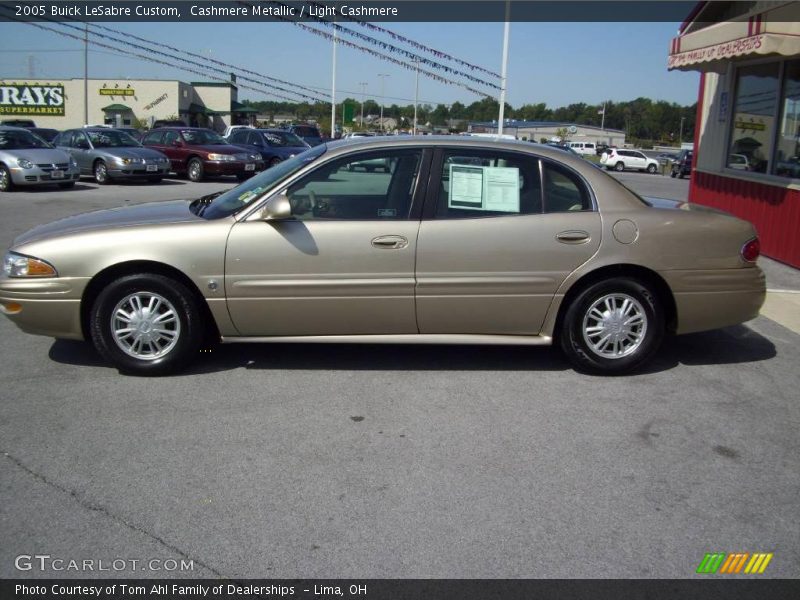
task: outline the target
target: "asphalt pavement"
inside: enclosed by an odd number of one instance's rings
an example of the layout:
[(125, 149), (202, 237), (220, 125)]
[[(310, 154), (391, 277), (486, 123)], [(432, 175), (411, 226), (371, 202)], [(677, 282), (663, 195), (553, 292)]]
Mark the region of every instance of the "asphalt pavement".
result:
[[(800, 572), (800, 478), (798, 333), (763, 315), (745, 325), (669, 339), (646, 372), (624, 377), (598, 377), (575, 374), (556, 349), (513, 347), (306, 345), (224, 345), (206, 354), (184, 375), (154, 379), (124, 377), (102, 362), (90, 345), (25, 335), (3, 317), (0, 328), (0, 577), (174, 577), (365, 578), (692, 577), (707, 552), (774, 552), (764, 577), (796, 578)], [(79, 185), (72, 191), (24, 191), (0, 195), (0, 246), (33, 225), (83, 211), (148, 201), (195, 197), (233, 185), (235, 180), (198, 184), (169, 179), (161, 184)], [(627, 173), (617, 176), (643, 194), (685, 200), (689, 182), (659, 176)], [(800, 280), (796, 271), (766, 261), (769, 284), (788, 289)], [(79, 561), (92, 560), (93, 570), (54, 570), (53, 559)], [(25, 562), (32, 555), (49, 555), (51, 559)]]

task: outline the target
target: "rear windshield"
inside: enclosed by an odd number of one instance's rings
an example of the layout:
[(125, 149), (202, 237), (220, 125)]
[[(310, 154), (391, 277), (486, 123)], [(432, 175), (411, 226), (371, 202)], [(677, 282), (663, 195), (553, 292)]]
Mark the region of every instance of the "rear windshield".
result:
[(319, 131), (315, 127), (307, 126), (297, 126), (292, 129), (297, 135), (305, 137), (320, 137)]
[(290, 132), (265, 131), (261, 133), (269, 146), (276, 147), (307, 147), (307, 144), (296, 135)]

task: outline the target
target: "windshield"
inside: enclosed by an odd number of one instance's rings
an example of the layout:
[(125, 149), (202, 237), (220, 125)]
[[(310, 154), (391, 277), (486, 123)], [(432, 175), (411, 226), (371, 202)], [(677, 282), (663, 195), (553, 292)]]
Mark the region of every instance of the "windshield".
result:
[(213, 131), (200, 129), (201, 130), (182, 130), (181, 134), (187, 144), (196, 145), (227, 145), (227, 142), (220, 136)]
[(305, 147), (308, 145), (296, 135), (290, 132), (263, 131), (262, 134), (268, 145), (274, 147)]
[(319, 131), (315, 127), (307, 126), (295, 126), (293, 129), (296, 134), (303, 137), (320, 137)]
[(94, 148), (127, 147), (139, 147), (141, 144), (129, 135), (120, 131), (110, 129), (101, 131), (97, 130), (90, 130), (86, 132)]
[(0, 149), (5, 150), (33, 149), (36, 148), (51, 148), (53, 147), (41, 138), (27, 131), (21, 130), (0, 130)]
[(324, 144), (310, 149), (278, 164), (264, 171), (240, 185), (218, 195), (213, 195), (196, 200), (191, 204), (191, 210), (199, 216), (209, 219), (224, 218), (237, 212), (262, 196), (263, 193), (285, 178), (321, 156), (327, 149)]

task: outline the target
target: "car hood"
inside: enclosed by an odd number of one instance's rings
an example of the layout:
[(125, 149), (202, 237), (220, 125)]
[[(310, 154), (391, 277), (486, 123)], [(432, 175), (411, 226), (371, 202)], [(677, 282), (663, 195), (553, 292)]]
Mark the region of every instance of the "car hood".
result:
[(55, 148), (38, 148), (34, 149), (6, 150), (1, 152), (19, 159), (27, 159), (36, 164), (68, 163), (71, 157), (63, 151)]
[(164, 154), (154, 149), (145, 147), (115, 147), (113, 148), (97, 148), (96, 151), (103, 154), (121, 158), (138, 158), (151, 159), (164, 157)]
[(200, 218), (191, 213), (188, 202), (184, 200), (148, 203), (133, 206), (102, 210), (80, 214), (36, 227), (21, 235), (14, 240), (13, 247), (47, 238), (60, 237), (83, 232), (114, 229), (116, 228), (195, 221)]

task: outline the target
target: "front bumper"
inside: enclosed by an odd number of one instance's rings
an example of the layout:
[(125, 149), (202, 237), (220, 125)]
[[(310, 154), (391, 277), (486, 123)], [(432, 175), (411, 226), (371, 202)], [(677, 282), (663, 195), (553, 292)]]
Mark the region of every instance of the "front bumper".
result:
[(24, 169), (20, 167), (14, 167), (9, 169), (13, 184), (18, 186), (35, 185), (53, 184), (73, 182), (79, 179), (80, 175), (80, 171), (77, 166), (71, 167), (66, 164), (54, 166), (50, 165), (46, 166), (35, 165), (32, 169)]
[(137, 164), (121, 165), (114, 163), (108, 166), (108, 176), (114, 179), (164, 177), (168, 175), (171, 169), (170, 162), (150, 165), (144, 164)]
[[(224, 175), (251, 175), (264, 169), (264, 162), (259, 160), (246, 162), (236, 161), (204, 161), (204, 170), (207, 175), (215, 176)], [(247, 165), (253, 165), (249, 168)]]
[(68, 278), (64, 277), (54, 278), (29, 279), (0, 277), (0, 313), (4, 314), (22, 330), (28, 333), (58, 338), (80, 340), (84, 339), (81, 324), (81, 297), (90, 278)]

